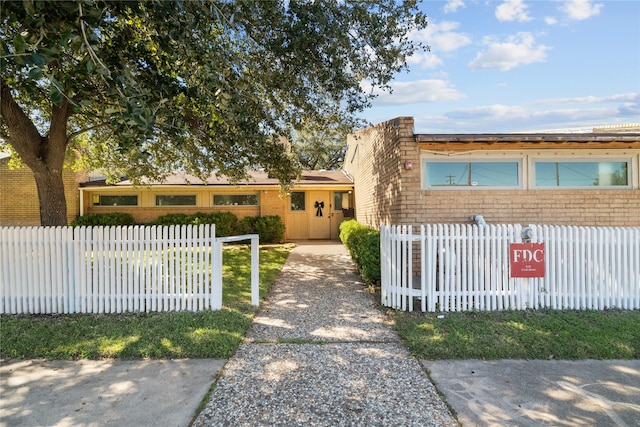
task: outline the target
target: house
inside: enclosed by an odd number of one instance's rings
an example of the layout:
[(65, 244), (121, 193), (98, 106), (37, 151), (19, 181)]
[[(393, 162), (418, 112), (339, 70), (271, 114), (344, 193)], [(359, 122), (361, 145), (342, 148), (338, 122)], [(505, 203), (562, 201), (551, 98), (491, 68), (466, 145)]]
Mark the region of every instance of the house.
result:
[(285, 240), (324, 239), (337, 239), (339, 223), (346, 217), (353, 216), (353, 181), (341, 171), (304, 171), (301, 178), (286, 194), (282, 193), (279, 181), (269, 177), (267, 172), (250, 172), (247, 180), (235, 184), (220, 176), (211, 176), (206, 181), (180, 172), (170, 176), (161, 182), (149, 182), (149, 186), (135, 186), (127, 179), (108, 186), (104, 180), (89, 180), (79, 184), (79, 215), (112, 212), (130, 213), (136, 221), (143, 223), (152, 221), (162, 215), (173, 213), (192, 214), (198, 212), (232, 212), (240, 219), (249, 216), (259, 216), (276, 215), (282, 218), (286, 228)]
[[(38, 194), (33, 173), (26, 165), (16, 169), (9, 168), (10, 155), (0, 152), (0, 226), (35, 226), (40, 225), (40, 215)], [(79, 215), (79, 194), (78, 189), (79, 183), (86, 179), (86, 174), (78, 173), (65, 169), (63, 173), (67, 206), (67, 218), (69, 222)]]
[(640, 126), (623, 128), (605, 128), (586, 133), (463, 134), (415, 134), (413, 117), (401, 117), (349, 134), (344, 169), (354, 180), (357, 221), (378, 228), (381, 224), (414, 225), (429, 223), (469, 223), (471, 215), (482, 215), (486, 223), (548, 224), (594, 226), (640, 226)]

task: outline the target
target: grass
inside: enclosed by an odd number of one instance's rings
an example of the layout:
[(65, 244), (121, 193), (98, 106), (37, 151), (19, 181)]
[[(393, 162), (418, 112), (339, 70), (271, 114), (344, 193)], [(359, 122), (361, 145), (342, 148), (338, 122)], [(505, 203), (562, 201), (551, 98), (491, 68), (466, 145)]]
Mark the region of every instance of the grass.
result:
[[(0, 358), (38, 358), (71, 360), (82, 359), (196, 358), (200, 357), (229, 358), (241, 342), (255, 314), (255, 308), (251, 306), (250, 277), (250, 250), (247, 246), (230, 247), (224, 251), (223, 309), (218, 311), (154, 313), (136, 313), (93, 315), (82, 314), (66, 315), (40, 315), (0, 316)], [(279, 273), (292, 246), (288, 245), (274, 245), (260, 249), (260, 296), (264, 297)]]
[(525, 311), (420, 314), (395, 312), (396, 328), (411, 352), (420, 359), (551, 359), (629, 359), (640, 358), (640, 311), (609, 310), (605, 311), (578, 311), (529, 310)]

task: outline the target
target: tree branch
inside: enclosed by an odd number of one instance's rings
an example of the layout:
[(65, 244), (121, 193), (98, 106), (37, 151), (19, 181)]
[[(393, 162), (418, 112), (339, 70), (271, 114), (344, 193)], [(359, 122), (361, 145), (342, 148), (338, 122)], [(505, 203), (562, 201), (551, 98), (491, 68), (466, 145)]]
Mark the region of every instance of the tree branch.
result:
[(42, 137), (37, 128), (32, 121), (14, 99), (10, 88), (4, 80), (0, 78), (0, 112), (7, 125), (8, 131), (10, 136), (7, 140), (12, 147), (20, 156), (23, 161), (29, 166), (38, 164), (41, 160), (39, 157), (39, 145)]
[(109, 125), (109, 122), (103, 122), (83, 129), (81, 129), (68, 135), (68, 141), (70, 142), (75, 138), (84, 133)]

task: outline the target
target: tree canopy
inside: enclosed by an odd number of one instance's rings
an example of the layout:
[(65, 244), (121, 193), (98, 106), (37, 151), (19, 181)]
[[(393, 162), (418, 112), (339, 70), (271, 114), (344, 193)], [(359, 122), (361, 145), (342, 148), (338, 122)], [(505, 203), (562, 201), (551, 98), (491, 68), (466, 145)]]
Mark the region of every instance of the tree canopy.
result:
[(136, 2), (83, 0), (3, 2), (0, 12), (1, 117), (0, 136), (33, 172), (39, 192), (42, 225), (66, 225), (66, 207), (61, 172), (66, 159), (79, 160), (84, 168), (100, 168), (114, 177), (124, 175), (135, 181), (142, 177), (159, 178), (175, 170), (184, 170), (200, 176), (215, 172), (239, 180), (248, 169), (262, 167), (283, 182), (290, 182), (296, 171), (287, 145), (280, 141), (309, 126), (329, 129), (358, 126), (357, 113), (368, 107), (374, 93), (364, 93), (361, 82), (385, 89), (395, 74), (406, 67), (406, 57), (424, 46), (411, 42), (410, 33), (426, 26), (426, 17), (417, 10), (416, 0), (341, 1), (329, 0), (246, 0), (146, 1)]

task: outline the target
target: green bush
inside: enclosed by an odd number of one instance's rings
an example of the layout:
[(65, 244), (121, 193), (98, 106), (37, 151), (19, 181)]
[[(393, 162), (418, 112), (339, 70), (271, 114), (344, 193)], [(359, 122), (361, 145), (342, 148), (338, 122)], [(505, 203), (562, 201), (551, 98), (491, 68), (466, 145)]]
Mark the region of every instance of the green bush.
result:
[(379, 284), (381, 275), (380, 270), (380, 236), (379, 232), (371, 227), (365, 226), (354, 220), (349, 220), (341, 223), (340, 228), (340, 239), (349, 251), (362, 276), (365, 281)]
[(71, 222), (71, 226), (77, 227), (80, 226), (122, 226), (135, 225), (136, 223), (132, 215), (127, 213), (115, 212), (110, 213), (96, 214), (90, 214), (77, 217)]
[(166, 214), (159, 217), (151, 224), (153, 225), (186, 225), (191, 224), (191, 219), (189, 215), (182, 213), (172, 213), (170, 214)]
[(284, 236), (285, 226), (282, 220), (279, 216), (260, 216), (258, 217), (244, 217), (238, 224), (238, 234), (258, 234), (260, 239), (260, 243), (278, 243), (282, 241)]
[(252, 234), (256, 233), (255, 223), (258, 218), (259, 217), (247, 216), (238, 221), (238, 234)]
[(256, 233), (259, 234), (261, 243), (280, 243), (283, 239), (285, 230), (285, 226), (282, 220), (279, 216), (263, 216), (261, 217), (257, 217), (254, 223), (254, 228)]
[(216, 236), (223, 237), (233, 235), (237, 233), (237, 227), (238, 219), (232, 212), (222, 212), (206, 213), (198, 212), (192, 215), (188, 215), (183, 213), (173, 213), (160, 216), (151, 224), (156, 225), (188, 225), (192, 224), (196, 225), (205, 224), (215, 224)]
[(215, 227), (216, 236), (223, 237), (231, 236), (237, 234), (238, 220), (237, 216), (230, 212), (216, 212), (208, 214), (196, 213), (194, 216), (194, 224), (215, 224), (216, 228)]

